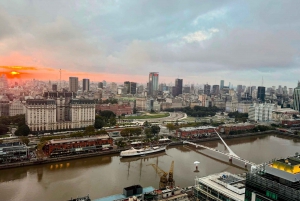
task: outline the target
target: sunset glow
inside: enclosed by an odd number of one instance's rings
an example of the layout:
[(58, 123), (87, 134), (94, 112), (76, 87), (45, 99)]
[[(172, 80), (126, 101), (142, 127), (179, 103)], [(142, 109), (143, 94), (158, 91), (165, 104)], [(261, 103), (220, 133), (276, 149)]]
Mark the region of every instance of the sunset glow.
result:
[(10, 72), (11, 75), (19, 75), (21, 73), (14, 71)]

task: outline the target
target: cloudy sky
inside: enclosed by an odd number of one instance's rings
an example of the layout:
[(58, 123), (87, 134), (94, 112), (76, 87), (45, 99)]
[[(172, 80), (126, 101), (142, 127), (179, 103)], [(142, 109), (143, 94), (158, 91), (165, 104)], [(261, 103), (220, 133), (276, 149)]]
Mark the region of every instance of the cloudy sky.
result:
[(299, 57), (300, 47), (300, 1), (280, 0), (253, 0), (249, 1), (237, 0), (204, 1), (200, 0), (191, 1), (187, 0), (135, 0), (64, 1), (52, 0), (11, 0), (0, 2), (0, 67), (0, 72), (15, 70), (27, 75), (42, 79), (59, 79), (58, 69), (62, 69), (62, 77), (77, 76), (81, 78), (89, 78), (93, 81), (100, 81), (104, 80), (122, 82), (126, 80), (146, 83), (149, 72), (156, 71), (160, 73), (160, 82), (171, 83), (178, 77), (184, 79), (184, 83), (202, 83), (218, 84), (220, 79), (224, 79), (227, 85), (229, 81), (234, 84), (255, 85), (260, 85), (263, 76), (265, 86), (277, 85), (286, 85), (290, 87), (295, 87), (300, 79), (300, 61)]

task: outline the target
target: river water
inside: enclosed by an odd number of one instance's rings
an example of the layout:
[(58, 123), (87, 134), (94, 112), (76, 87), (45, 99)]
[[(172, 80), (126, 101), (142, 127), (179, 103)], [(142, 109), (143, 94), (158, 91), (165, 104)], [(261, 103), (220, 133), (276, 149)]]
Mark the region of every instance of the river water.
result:
[[(122, 193), (123, 187), (139, 184), (144, 187), (151, 186), (158, 188), (159, 178), (154, 169), (150, 164), (155, 164), (168, 173), (172, 161), (174, 160), (174, 178), (177, 186), (187, 187), (194, 184), (194, 179), (196, 176), (200, 177), (223, 171), (228, 171), (234, 173), (241, 173), (246, 171), (229, 165), (229, 163), (214, 159), (205, 155), (205, 150), (201, 150), (204, 154), (199, 153), (195, 148), (189, 145), (178, 145), (180, 146), (169, 147), (166, 153), (162, 153), (146, 157), (120, 159), (118, 155), (101, 156), (83, 159), (72, 160), (64, 162), (3, 170), (0, 170), (0, 201), (64, 201), (73, 197), (88, 195), (93, 199), (114, 194)], [(238, 155), (243, 158), (258, 164), (264, 162), (277, 158), (295, 154), (295, 152), (300, 152), (300, 140), (293, 139), (276, 135), (264, 135), (235, 139), (225, 140), (229, 147)], [(219, 141), (201, 143), (201, 144), (224, 151), (226, 147)], [(194, 173), (195, 168), (193, 162), (200, 161), (199, 167), (200, 173)]]

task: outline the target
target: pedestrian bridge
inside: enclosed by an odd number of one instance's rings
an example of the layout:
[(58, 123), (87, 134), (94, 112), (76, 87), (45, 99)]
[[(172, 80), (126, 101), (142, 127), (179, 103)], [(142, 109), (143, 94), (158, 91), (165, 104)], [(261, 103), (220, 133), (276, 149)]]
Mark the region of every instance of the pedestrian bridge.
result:
[(240, 165), (243, 164), (245, 168), (257, 167), (258, 165), (254, 163), (240, 157), (231, 150), (230, 148), (221, 137), (217, 131), (215, 130), (216, 133), (221, 140), (225, 146), (229, 153), (223, 152), (219, 150), (202, 145), (187, 141), (183, 141), (184, 144), (188, 144), (193, 145), (197, 148), (199, 147), (204, 148), (213, 152), (214, 153), (215, 153), (227, 156), (230, 162), (238, 162), (236, 165), (242, 166)]

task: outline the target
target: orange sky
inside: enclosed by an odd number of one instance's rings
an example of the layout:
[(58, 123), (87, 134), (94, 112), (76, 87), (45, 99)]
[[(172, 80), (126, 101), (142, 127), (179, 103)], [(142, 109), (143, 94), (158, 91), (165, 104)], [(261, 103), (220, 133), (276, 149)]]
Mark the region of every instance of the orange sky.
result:
[[(59, 80), (60, 73), (58, 69), (42, 67), (15, 66), (0, 66), (0, 74), (5, 74), (10, 80), (15, 78), (20, 79), (28, 79), (49, 80)], [(119, 74), (97, 73), (75, 72), (73, 72), (61, 69), (61, 80), (67, 80), (71, 77), (77, 77), (80, 79), (87, 78), (93, 81), (101, 81), (105, 80), (111, 82), (118, 82), (120, 83), (128, 80), (137, 82), (141, 83), (145, 83), (147, 80), (147, 75), (143, 76), (137, 75), (125, 75)]]

